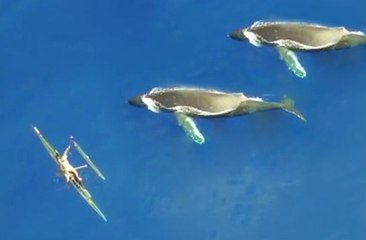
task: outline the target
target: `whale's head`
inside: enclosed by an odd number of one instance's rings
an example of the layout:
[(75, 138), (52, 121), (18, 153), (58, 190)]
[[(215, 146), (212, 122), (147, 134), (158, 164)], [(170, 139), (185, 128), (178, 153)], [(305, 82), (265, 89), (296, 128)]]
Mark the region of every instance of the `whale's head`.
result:
[(129, 104), (133, 106), (145, 108), (153, 112), (158, 113), (160, 112), (160, 107), (158, 103), (147, 94), (145, 94), (143, 95), (135, 96), (130, 98), (128, 101)]
[(228, 36), (229, 37), (235, 40), (240, 41), (246, 41), (249, 39), (245, 36), (244, 31), (245, 33), (246, 29), (237, 29), (239, 30), (235, 30), (229, 33)]
[(236, 30), (230, 33), (229, 34), (228, 36), (233, 39), (239, 41), (247, 41), (251, 44), (257, 47), (260, 47), (262, 44), (262, 38), (254, 31), (253, 31), (252, 27), (248, 28), (245, 28)]
[(147, 107), (145, 103), (142, 99), (142, 96), (140, 95), (136, 96), (134, 96), (129, 99), (128, 98), (128, 103), (133, 106), (138, 107)]

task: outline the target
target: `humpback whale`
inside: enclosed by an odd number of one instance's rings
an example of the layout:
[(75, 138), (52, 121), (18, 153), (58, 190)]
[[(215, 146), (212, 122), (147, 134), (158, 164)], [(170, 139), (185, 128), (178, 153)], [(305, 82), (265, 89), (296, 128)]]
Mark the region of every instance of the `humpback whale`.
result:
[(303, 120), (306, 120), (303, 116), (294, 106), (294, 100), (285, 97), (279, 102), (268, 102), (256, 97), (248, 97), (241, 93), (228, 93), (209, 89), (176, 87), (178, 88), (153, 88), (150, 92), (140, 95), (135, 96), (129, 99), (128, 103), (134, 106), (146, 108), (153, 112), (158, 113), (164, 111), (173, 113), (177, 119), (180, 126), (184, 128), (185, 132), (196, 142), (200, 144), (204, 143), (204, 137), (197, 127), (193, 119), (194, 117), (209, 118), (231, 117), (249, 114), (254, 112), (261, 111), (275, 110), (282, 109), (294, 115)]
[(230, 33), (229, 36), (233, 39), (241, 41), (247, 41), (256, 46), (267, 45), (271, 45), (277, 48), (281, 59), (285, 61), (289, 69), (294, 72), (298, 77), (306, 77), (306, 72), (293, 51), (320, 51), (340, 49), (366, 44), (366, 36), (363, 32), (357, 31), (350, 31), (343, 27), (329, 27), (316, 24), (297, 22), (284, 22), (280, 21), (271, 22), (257, 21), (249, 27), (236, 30)]

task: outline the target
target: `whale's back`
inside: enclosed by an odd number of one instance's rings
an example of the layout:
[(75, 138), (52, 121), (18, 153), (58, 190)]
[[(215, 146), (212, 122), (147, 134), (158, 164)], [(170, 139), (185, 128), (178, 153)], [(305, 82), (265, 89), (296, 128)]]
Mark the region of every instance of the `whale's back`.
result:
[(201, 112), (202, 114), (209, 115), (221, 114), (232, 111), (238, 107), (245, 97), (244, 95), (236, 93), (226, 93), (214, 91), (199, 89), (167, 89), (150, 93), (147, 97), (151, 98), (161, 108), (167, 110), (186, 109), (188, 115), (191, 111), (191, 113), (197, 113)]
[(266, 24), (261, 24), (252, 27), (247, 30), (254, 33), (258, 36), (265, 42), (270, 43), (274, 43), (280, 41), (290, 41), (300, 45), (308, 46), (314, 48), (318, 48), (335, 45), (341, 40), (344, 35), (348, 34), (348, 31), (344, 28), (337, 28), (335, 27), (331, 28), (318, 25), (307, 24), (291, 23), (270, 23)]

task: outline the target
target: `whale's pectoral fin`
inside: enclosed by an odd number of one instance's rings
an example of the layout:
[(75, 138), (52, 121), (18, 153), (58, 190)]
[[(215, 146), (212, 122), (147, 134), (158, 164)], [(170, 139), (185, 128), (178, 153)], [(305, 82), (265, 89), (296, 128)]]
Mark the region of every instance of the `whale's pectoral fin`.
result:
[(203, 144), (205, 142), (205, 138), (196, 125), (193, 119), (190, 117), (182, 113), (176, 112), (174, 114), (178, 122), (179, 126), (181, 126), (189, 137), (194, 141), (199, 144)]
[(276, 48), (280, 56), (280, 59), (284, 61), (286, 64), (289, 70), (290, 70), (297, 76), (301, 78), (307, 77), (306, 76), (306, 71), (299, 61), (295, 53), (292, 51), (284, 47), (277, 46)]

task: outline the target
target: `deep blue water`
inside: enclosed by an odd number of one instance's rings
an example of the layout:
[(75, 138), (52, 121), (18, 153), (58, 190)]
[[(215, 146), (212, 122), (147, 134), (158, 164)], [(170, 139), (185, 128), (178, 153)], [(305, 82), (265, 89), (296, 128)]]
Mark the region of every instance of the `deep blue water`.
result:
[[(247, 43), (236, 42), (226, 37), (229, 32), (262, 19), (300, 20), (366, 31), (365, 11), (366, 3), (360, 0), (336, 1), (326, 0), (288, 1), (225, 0), (196, 1), (192, 0), (122, 1), (56, 1), (0, 0), (0, 73), (1, 155), (1, 239), (57, 239), (204, 240), (233, 240), (316, 239), (329, 240), (342, 239), (363, 240), (366, 236), (366, 67), (366, 46), (331, 52), (297, 54), (308, 71), (308, 78), (300, 79), (289, 72), (272, 47), (257, 48)], [(197, 145), (187, 137), (171, 115), (154, 113), (128, 106), (127, 98), (157, 86), (183, 86), (205, 87), (273, 99), (286, 95), (295, 99), (297, 108), (308, 118), (306, 124), (283, 111), (260, 113), (238, 118), (213, 120), (198, 119), (197, 123), (206, 137), (205, 145)], [(75, 137), (107, 177), (106, 181), (99, 181), (91, 171), (82, 171), (87, 186), (98, 205), (108, 217), (109, 222), (103, 222), (61, 178), (57, 177), (55, 166), (32, 131), (31, 124), (36, 125), (60, 152), (66, 147), (70, 134)], [(75, 151), (70, 157), (72, 162), (81, 162)]]

